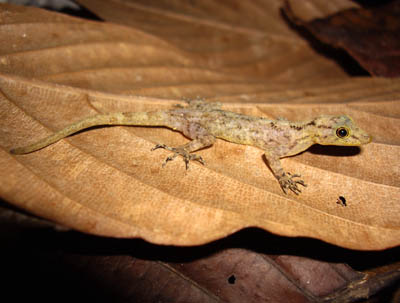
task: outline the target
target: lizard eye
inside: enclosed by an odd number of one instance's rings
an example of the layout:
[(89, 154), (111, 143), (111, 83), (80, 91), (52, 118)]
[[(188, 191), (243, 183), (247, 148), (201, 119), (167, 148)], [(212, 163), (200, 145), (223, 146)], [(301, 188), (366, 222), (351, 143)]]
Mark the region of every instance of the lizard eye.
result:
[(345, 138), (349, 136), (349, 132), (347, 128), (343, 127), (339, 127), (336, 131), (336, 135), (340, 138)]

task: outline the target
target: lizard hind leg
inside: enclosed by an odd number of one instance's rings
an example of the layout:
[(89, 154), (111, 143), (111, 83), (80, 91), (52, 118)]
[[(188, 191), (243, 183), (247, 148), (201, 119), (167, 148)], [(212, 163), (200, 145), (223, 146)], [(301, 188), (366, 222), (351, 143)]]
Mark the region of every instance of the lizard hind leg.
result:
[(205, 163), (202, 157), (196, 154), (192, 154), (191, 152), (210, 146), (214, 143), (215, 137), (211, 135), (207, 135), (193, 140), (186, 144), (181, 146), (175, 147), (170, 147), (164, 144), (158, 144), (152, 148), (152, 151), (161, 148), (174, 152), (166, 158), (162, 165), (164, 167), (168, 162), (173, 160), (179, 155), (183, 157), (185, 164), (187, 170), (190, 161), (197, 161), (204, 165)]

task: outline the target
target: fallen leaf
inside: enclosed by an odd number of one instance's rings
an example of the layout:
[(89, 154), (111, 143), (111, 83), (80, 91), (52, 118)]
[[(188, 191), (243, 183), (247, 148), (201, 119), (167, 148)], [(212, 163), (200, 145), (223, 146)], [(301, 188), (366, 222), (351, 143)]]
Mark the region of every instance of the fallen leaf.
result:
[[(195, 6), (198, 16), (191, 18), (189, 12), (183, 11), (172, 19), (167, 9), (155, 10), (154, 14), (149, 16), (133, 2), (109, 1), (93, 1), (94, 11), (108, 12), (120, 20), (132, 22), (132, 28), (109, 23), (87, 21), (37, 9), (3, 4), (2, 23), (8, 26), (0, 33), (6, 43), (2, 45), (0, 71), (44, 81), (107, 92), (148, 95), (165, 98), (201, 97), (261, 91), (267, 80), (278, 82), (313, 83), (323, 75), (324, 79), (348, 78), (343, 69), (331, 60), (319, 54), (295, 34), (283, 20), (280, 11), (281, 1), (266, 2), (264, 7), (245, 6), (239, 11), (212, 1), (209, 7)], [(247, 13), (249, 23), (258, 22), (247, 26), (237, 24), (237, 20), (243, 20)], [(214, 19), (224, 18), (230, 10), (230, 23), (226, 24)], [(216, 16), (209, 21), (211, 9)], [(232, 5), (242, 5), (240, 1), (232, 1)]]
[[(266, 33), (261, 40), (255, 35), (234, 31), (222, 51), (213, 56), (204, 48), (195, 53), (193, 49), (184, 49), (138, 30), (113, 24), (85, 21), (36, 9), (1, 5), (0, 15), (3, 23), (0, 34), (10, 42), (2, 48), (0, 59), (0, 152), (0, 195), (6, 201), (35, 214), (87, 233), (116, 237), (139, 237), (158, 244), (191, 245), (207, 243), (249, 226), (259, 227), (280, 235), (312, 237), (341, 246), (356, 249), (381, 249), (399, 245), (399, 169), (398, 100), (400, 89), (399, 80), (377, 79), (350, 79), (332, 62), (316, 53), (286, 28), (284, 38)], [(315, 148), (301, 155), (283, 160), (284, 168), (302, 175), (309, 185), (300, 196), (284, 195), (263, 160), (261, 150), (218, 140), (213, 147), (199, 152), (207, 162), (206, 166), (192, 164), (187, 172), (182, 162), (177, 160), (162, 168), (161, 164), (169, 152), (149, 150), (157, 143), (177, 145), (188, 141), (182, 135), (166, 129), (136, 127), (105, 127), (82, 132), (49, 147), (29, 155), (13, 156), (8, 153), (11, 148), (30, 143), (82, 118), (102, 112), (125, 111), (145, 111), (170, 107), (184, 97), (214, 97), (224, 103), (224, 109), (253, 115), (300, 120), (321, 114), (350, 114), (357, 123), (374, 137), (374, 142), (360, 149), (344, 148)], [(248, 41), (268, 41), (270, 47), (245, 43), (245, 51), (236, 49), (233, 42), (242, 43), (244, 38)], [(339, 195), (346, 198), (347, 208), (336, 204)], [(195, 20), (191, 22), (193, 27), (186, 27), (188, 34), (197, 26), (204, 27)], [(207, 25), (217, 32), (222, 29)]]
[[(0, 82), (2, 94), (1, 108), (2, 179), (1, 192), (5, 199), (34, 213), (86, 232), (117, 237), (142, 237), (154, 243), (185, 245), (201, 244), (222, 237), (246, 226), (257, 226), (284, 235), (314, 237), (343, 246), (362, 249), (381, 248), (397, 245), (398, 238), (398, 172), (388, 159), (396, 159), (398, 139), (385, 138), (386, 133), (394, 133), (396, 119), (381, 117), (374, 128), (375, 142), (352, 155), (344, 150), (345, 157), (307, 153), (297, 157), (284, 160), (284, 166), (291, 171), (300, 171), (310, 185), (300, 197), (284, 195), (263, 161), (261, 150), (220, 141), (212, 148), (199, 152), (208, 161), (206, 166), (192, 164), (187, 172), (183, 164), (176, 160), (163, 169), (160, 165), (167, 152), (150, 152), (151, 147), (160, 142), (175, 146), (186, 141), (182, 136), (165, 129), (149, 128), (117, 127), (100, 128), (79, 134), (32, 154), (12, 157), (7, 151), (12, 147), (26, 144), (34, 138), (40, 138), (78, 119), (101, 112), (111, 112), (119, 110), (140, 111), (171, 107), (173, 102), (115, 95), (110, 95), (3, 76)], [(265, 104), (225, 104), (226, 109), (257, 115), (269, 114), (275, 116), (282, 114), (289, 118), (337, 112), (337, 104), (305, 104), (301, 106), (281, 103), (279, 107)], [(363, 110), (363, 104), (370, 108), (371, 102), (341, 104), (341, 110), (346, 109), (364, 129), (369, 130), (368, 123), (377, 116)], [(346, 197), (348, 204), (347, 208), (338, 207), (336, 200), (339, 195)], [(376, 166), (381, 167), (386, 173), (376, 175)], [(386, 103), (377, 103), (381, 112)]]
[(387, 4), (377, 8), (364, 9), (351, 7), (346, 9), (324, 17), (315, 14), (314, 5), (319, 6), (326, 1), (288, 1), (285, 11), (288, 17), (297, 24), (303, 26), (309, 31), (318, 39), (335, 47), (345, 49), (363, 67), (374, 76), (391, 77), (398, 77), (400, 74), (400, 58), (398, 54), (400, 49), (400, 1), (392, 1)]
[[(18, 238), (14, 240), (12, 247), (3, 246), (2, 253), (8, 257), (0, 259), (3, 274), (8, 277), (3, 286), (3, 296), (11, 295), (18, 300), (41, 298), (42, 302), (52, 302), (61, 292), (63, 301), (67, 302), (78, 296), (83, 300), (102, 302), (250, 302), (350, 302), (371, 297), (378, 290), (399, 278), (398, 264), (392, 271), (387, 269), (378, 273), (365, 273), (354, 270), (339, 260), (352, 261), (356, 260), (365, 264), (386, 261), (391, 257), (396, 259), (396, 249), (379, 252), (363, 252), (346, 250), (309, 239), (298, 239), (279, 237), (254, 229), (247, 229), (227, 238), (199, 247), (172, 247), (155, 245), (136, 239), (123, 240), (94, 237), (72, 232), (62, 233), (42, 230), (34, 232), (30, 231), (20, 232)], [(35, 291), (44, 284), (48, 289), (44, 292)], [(20, 283), (26, 285), (23, 292), (17, 291)], [(373, 261), (365, 262), (368, 258), (368, 254), (373, 256)], [(299, 256), (287, 255), (295, 251)], [(374, 302), (378, 302), (379, 297), (373, 296)]]
[(359, 9), (361, 7), (355, 1), (343, 0), (334, 0), (329, 2), (329, 4), (323, 1), (319, 0), (293, 1), (291, 0), (285, 0), (285, 5), (284, 9), (286, 13), (288, 8), (294, 13), (296, 17), (306, 22), (309, 22), (315, 19), (322, 19), (334, 14), (341, 12), (345, 10), (355, 9)]

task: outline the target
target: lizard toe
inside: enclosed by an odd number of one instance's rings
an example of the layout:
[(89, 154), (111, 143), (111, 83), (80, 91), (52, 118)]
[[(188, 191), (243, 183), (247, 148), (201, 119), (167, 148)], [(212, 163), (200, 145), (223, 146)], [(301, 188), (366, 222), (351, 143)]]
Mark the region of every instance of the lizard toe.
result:
[(298, 174), (294, 174), (286, 173), (281, 177), (279, 181), (282, 188), (285, 194), (287, 194), (288, 190), (291, 190), (294, 194), (298, 195), (301, 193), (301, 189), (298, 187), (298, 183), (299, 184), (305, 187), (307, 186), (302, 179), (294, 179), (302, 176)]

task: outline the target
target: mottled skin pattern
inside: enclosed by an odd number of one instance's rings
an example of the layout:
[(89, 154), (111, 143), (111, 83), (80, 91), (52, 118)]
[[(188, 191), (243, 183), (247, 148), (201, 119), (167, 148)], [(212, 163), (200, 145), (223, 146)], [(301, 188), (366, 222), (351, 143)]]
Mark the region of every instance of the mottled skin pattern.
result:
[(169, 147), (163, 144), (158, 144), (152, 149), (163, 148), (174, 152), (171, 156), (167, 157), (163, 165), (179, 156), (183, 156), (187, 169), (189, 161), (196, 160), (204, 164), (203, 158), (191, 152), (213, 145), (218, 138), (235, 143), (255, 146), (263, 150), (269, 166), (286, 194), (289, 189), (298, 195), (301, 191), (297, 185), (307, 186), (303, 180), (299, 179), (300, 175), (285, 172), (281, 165), (280, 158), (295, 155), (307, 149), (313, 144), (351, 146), (357, 146), (371, 142), (371, 137), (358, 127), (354, 123), (348, 116), (331, 116), (325, 115), (301, 122), (291, 122), (284, 119), (272, 120), (260, 117), (249, 116), (222, 110), (219, 103), (207, 103), (196, 99), (196, 101), (189, 101), (188, 107), (178, 107), (170, 110), (147, 112), (112, 113), (90, 117), (68, 126), (60, 131), (29, 146), (13, 149), (9, 152), (13, 154), (25, 154), (38, 150), (74, 133), (87, 128), (100, 125), (128, 125), (163, 126), (179, 131), (192, 140), (187, 144), (177, 147)]

